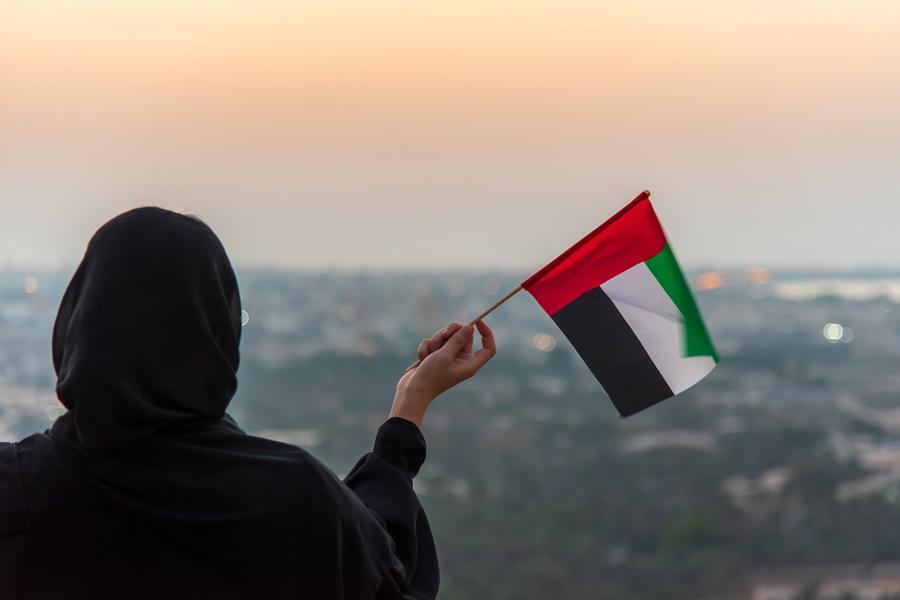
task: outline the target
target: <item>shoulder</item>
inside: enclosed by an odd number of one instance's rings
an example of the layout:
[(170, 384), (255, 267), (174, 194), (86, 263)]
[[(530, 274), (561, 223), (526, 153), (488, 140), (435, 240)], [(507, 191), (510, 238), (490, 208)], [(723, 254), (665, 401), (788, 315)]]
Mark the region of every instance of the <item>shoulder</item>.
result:
[(311, 490), (310, 483), (315, 482), (328, 488), (335, 484), (340, 484), (340, 480), (330, 469), (309, 452), (304, 449), (294, 445), (258, 437), (247, 436), (256, 448), (259, 456), (265, 458), (267, 464), (271, 466), (280, 478), (284, 492), (293, 489), (299, 494), (308, 497)]
[(97, 511), (102, 505), (99, 495), (90, 485), (64, 458), (53, 440), (46, 433), (37, 433), (11, 444), (0, 444), (0, 529), (6, 533), (68, 520), (76, 516)]
[(281, 503), (295, 515), (297, 511), (327, 519), (346, 517), (358, 518), (361, 514), (368, 517), (368, 512), (355, 495), (331, 469), (309, 452), (297, 446), (257, 437), (247, 436), (254, 449), (254, 459), (260, 461), (258, 467), (244, 472), (248, 484), (252, 481), (261, 489), (277, 489)]

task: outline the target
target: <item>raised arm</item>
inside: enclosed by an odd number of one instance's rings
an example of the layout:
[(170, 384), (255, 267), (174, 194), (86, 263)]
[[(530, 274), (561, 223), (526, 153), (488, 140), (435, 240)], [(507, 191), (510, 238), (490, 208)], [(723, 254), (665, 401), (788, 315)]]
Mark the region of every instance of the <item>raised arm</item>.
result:
[(496, 352), (492, 333), (485, 323), (478, 322), (478, 330), (482, 337), (482, 348), (473, 354), (473, 328), (454, 323), (419, 344), (418, 355), (422, 363), (407, 370), (399, 381), (390, 417), (378, 430), (373, 451), (361, 458), (345, 479), (346, 483), (384, 526), (394, 542), (394, 565), (382, 584), (377, 596), (377, 600), (431, 600), (437, 596), (439, 585), (439, 568), (433, 537), (426, 515), (412, 487), (412, 482), (426, 457), (426, 442), (419, 428), (429, 405), (436, 396), (476, 373)]

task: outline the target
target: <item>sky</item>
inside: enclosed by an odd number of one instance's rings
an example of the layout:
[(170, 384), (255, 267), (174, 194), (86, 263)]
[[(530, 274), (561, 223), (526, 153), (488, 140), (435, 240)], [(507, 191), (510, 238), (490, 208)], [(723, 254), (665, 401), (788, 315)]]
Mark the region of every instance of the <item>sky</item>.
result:
[(0, 14), (0, 265), (67, 267), (77, 262), (91, 233), (114, 214), (135, 206), (153, 204), (198, 215), (214, 227), (237, 265), (313, 268), (472, 268), (537, 269), (647, 188), (679, 259), (686, 265), (840, 268), (900, 266), (900, 2), (893, 0), (708, 0), (386, 1), (163, 0), (3, 1)]

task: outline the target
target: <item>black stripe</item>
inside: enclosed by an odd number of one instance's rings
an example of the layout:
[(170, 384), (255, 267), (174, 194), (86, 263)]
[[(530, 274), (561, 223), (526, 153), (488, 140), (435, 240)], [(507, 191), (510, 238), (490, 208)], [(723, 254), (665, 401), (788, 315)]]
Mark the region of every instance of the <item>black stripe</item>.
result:
[(585, 293), (551, 316), (603, 387), (622, 416), (628, 416), (674, 395), (642, 345), (614, 304), (601, 288), (597, 287)]

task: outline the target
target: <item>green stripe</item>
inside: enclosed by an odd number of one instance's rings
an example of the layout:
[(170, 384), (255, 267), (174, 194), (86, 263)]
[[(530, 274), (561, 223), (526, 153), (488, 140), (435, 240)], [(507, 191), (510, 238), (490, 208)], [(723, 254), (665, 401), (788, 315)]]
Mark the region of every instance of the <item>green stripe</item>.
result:
[(719, 358), (715, 350), (700, 313), (686, 280), (668, 243), (660, 253), (645, 262), (648, 268), (682, 314), (685, 339), (685, 356), (710, 356), (718, 363)]

